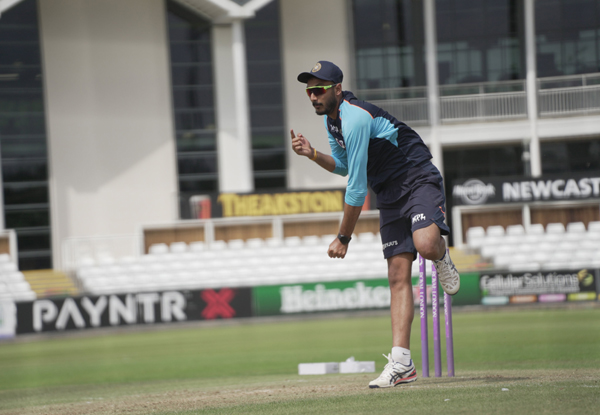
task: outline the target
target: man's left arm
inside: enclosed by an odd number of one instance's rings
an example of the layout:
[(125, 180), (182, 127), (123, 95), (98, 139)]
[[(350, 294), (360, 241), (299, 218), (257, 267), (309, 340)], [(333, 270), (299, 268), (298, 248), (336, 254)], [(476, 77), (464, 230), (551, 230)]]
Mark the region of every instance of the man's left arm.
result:
[[(344, 203), (344, 212), (342, 222), (340, 226), (339, 235), (341, 236), (350, 238), (353, 233), (356, 224), (360, 215), (363, 206), (354, 206)], [(331, 258), (344, 258), (347, 252), (348, 244), (344, 244), (338, 237), (329, 245), (328, 254)]]

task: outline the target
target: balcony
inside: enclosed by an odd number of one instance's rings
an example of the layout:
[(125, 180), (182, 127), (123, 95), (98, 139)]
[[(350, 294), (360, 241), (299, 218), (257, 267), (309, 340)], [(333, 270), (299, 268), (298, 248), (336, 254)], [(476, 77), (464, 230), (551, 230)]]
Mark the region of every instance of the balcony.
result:
[[(440, 121), (445, 124), (456, 123), (490, 121), (522, 119), (528, 118), (526, 86), (526, 80), (487, 83), (444, 85), (440, 86)], [(539, 118), (575, 115), (600, 114), (600, 73), (537, 79)], [(406, 88), (370, 90), (359, 90), (356, 96), (383, 108), (398, 119), (413, 125), (428, 124), (429, 116), (426, 86)]]

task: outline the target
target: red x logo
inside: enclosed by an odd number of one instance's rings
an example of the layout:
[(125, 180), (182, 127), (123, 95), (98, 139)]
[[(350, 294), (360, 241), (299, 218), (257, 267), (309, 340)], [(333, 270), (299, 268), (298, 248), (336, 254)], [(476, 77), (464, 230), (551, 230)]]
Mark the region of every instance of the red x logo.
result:
[(229, 303), (235, 296), (235, 290), (224, 288), (217, 292), (214, 290), (204, 290), (201, 294), (202, 300), (206, 302), (206, 306), (201, 314), (204, 319), (216, 319), (217, 317), (228, 318), (234, 317), (236, 313)]

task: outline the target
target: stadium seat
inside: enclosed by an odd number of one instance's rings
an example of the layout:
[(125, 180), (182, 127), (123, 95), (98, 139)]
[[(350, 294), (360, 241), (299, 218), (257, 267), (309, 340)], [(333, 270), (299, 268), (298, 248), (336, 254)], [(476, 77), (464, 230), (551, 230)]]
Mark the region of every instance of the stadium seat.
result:
[(546, 233), (542, 224), (536, 223), (538, 224), (532, 224), (526, 229), (526, 233), (530, 235), (542, 235)]
[(227, 242), (227, 245), (228, 249), (233, 250), (240, 250), (244, 249), (245, 245), (245, 241), (242, 239), (232, 239)]
[(486, 235), (489, 236), (498, 237), (502, 237), (505, 235), (505, 231), (503, 227), (498, 225), (493, 225), (495, 226), (491, 226), (487, 227), (486, 231)]
[(188, 245), (184, 242), (174, 242), (170, 244), (169, 249), (171, 253), (175, 253), (175, 254), (187, 252), (188, 250)]
[(156, 244), (152, 244), (149, 248), (149, 252), (150, 254), (159, 255), (166, 254), (169, 252), (169, 248), (167, 244), (163, 243), (158, 243)]
[(564, 224), (560, 223), (549, 223), (546, 227), (546, 234), (550, 235), (553, 234), (564, 234), (566, 231)]
[(204, 251), (205, 249), (206, 251), (206, 245), (204, 241), (196, 241), (189, 244), (189, 249), (190, 251), (195, 253)]
[(485, 238), (485, 229), (482, 226), (472, 227), (466, 230), (466, 238), (467, 246), (472, 249), (479, 249), (481, 246)]
[(600, 233), (600, 221), (592, 221), (588, 223), (588, 232), (599, 233)]
[(568, 233), (572, 233), (581, 234), (586, 232), (586, 228), (584, 223), (582, 222), (572, 222), (567, 224), (566, 228), (566, 232)]
[(506, 234), (510, 236), (517, 235), (523, 235), (525, 234), (525, 230), (522, 224), (517, 224), (515, 225), (509, 225), (506, 229)]

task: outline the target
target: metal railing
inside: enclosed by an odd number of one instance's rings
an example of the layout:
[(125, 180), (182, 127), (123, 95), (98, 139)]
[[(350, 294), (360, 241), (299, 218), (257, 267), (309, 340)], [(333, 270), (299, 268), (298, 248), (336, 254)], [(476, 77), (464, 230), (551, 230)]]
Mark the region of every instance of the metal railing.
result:
[[(512, 81), (451, 85), (440, 85), (440, 115), (442, 123), (518, 119), (527, 117), (526, 80)], [(538, 110), (541, 117), (577, 115), (584, 115), (592, 113), (600, 113), (600, 73), (538, 79)], [(358, 97), (381, 107), (400, 120), (414, 124), (418, 123), (427, 124), (429, 120), (427, 93), (426, 87), (413, 87), (392, 89), (362, 90), (357, 92)]]
[(427, 87), (408, 87), (406, 88), (375, 89), (369, 90), (361, 90), (357, 96), (359, 99), (368, 101), (377, 106), (384, 109), (398, 119), (411, 124), (428, 124), (429, 116), (427, 94)]
[(440, 112), (442, 121), (482, 121), (498, 119), (506, 119), (523, 118), (527, 116), (527, 101), (526, 92), (511, 92), (480, 94), (476, 95), (450, 96), (444, 96), (440, 98)]
[(600, 111), (600, 74), (583, 74), (583, 75), (559, 77), (545, 78), (538, 79), (538, 101), (539, 113), (541, 117), (548, 116), (554, 116), (576, 114), (586, 114)]

